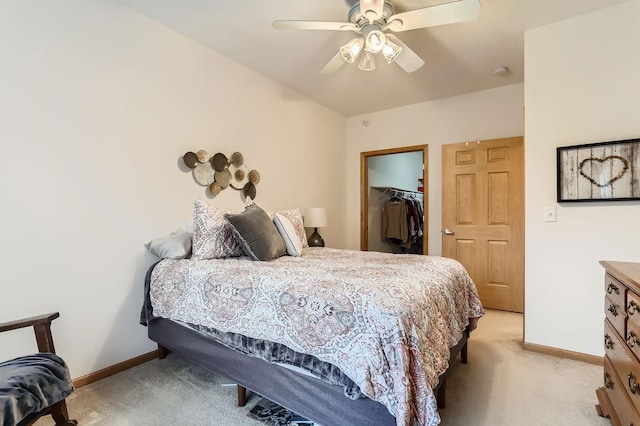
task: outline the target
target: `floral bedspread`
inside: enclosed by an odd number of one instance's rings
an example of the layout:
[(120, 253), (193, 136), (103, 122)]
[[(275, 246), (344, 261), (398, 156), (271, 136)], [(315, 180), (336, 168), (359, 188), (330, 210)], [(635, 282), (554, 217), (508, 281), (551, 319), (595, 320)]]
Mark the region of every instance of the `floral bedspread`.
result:
[(400, 425), (436, 425), (440, 421), (432, 389), (448, 366), (450, 348), (459, 341), (470, 319), (482, 316), (483, 310), (474, 284), (462, 266), (455, 260), (433, 256), (403, 255), (318, 248), (305, 249), (301, 257), (282, 257), (268, 263), (239, 258), (200, 260), (163, 260), (152, 271), (150, 293), (153, 315), (285, 344), (295, 351), (311, 354), (321, 360), (336, 365), (359, 386), (365, 395), (385, 405)]

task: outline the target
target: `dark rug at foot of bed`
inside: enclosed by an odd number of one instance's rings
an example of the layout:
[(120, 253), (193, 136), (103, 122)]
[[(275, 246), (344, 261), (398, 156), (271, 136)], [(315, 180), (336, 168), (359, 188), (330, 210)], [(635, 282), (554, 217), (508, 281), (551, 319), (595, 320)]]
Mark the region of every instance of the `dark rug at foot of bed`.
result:
[(287, 425), (292, 426), (313, 426), (314, 423), (265, 398), (261, 398), (257, 403), (246, 415), (250, 417), (265, 423), (265, 424), (275, 426), (283, 426)]

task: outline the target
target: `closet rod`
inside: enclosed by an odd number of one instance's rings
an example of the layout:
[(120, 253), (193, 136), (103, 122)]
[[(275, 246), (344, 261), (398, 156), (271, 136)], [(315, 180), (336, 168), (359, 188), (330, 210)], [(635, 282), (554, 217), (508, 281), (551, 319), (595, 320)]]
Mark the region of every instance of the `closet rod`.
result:
[(370, 187), (382, 191), (384, 191), (378, 196), (378, 200), (384, 197), (388, 193), (392, 194), (393, 197), (394, 195), (401, 196), (406, 196), (408, 195), (412, 197), (416, 196), (423, 199), (424, 194), (418, 191), (404, 190), (396, 188), (390, 187)]

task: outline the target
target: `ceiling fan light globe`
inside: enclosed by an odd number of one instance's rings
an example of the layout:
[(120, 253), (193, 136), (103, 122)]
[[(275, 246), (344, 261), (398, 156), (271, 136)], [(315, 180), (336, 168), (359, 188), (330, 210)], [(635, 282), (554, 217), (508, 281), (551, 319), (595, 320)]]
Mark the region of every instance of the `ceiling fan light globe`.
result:
[(354, 38), (346, 44), (340, 48), (340, 53), (346, 62), (350, 63), (354, 63), (361, 51), (364, 45), (364, 42), (362, 38)]
[(366, 50), (372, 53), (379, 53), (384, 47), (387, 41), (387, 39), (383, 32), (378, 30), (371, 30), (367, 35), (365, 41), (365, 50)]
[(371, 71), (375, 70), (376, 66), (375, 65), (375, 61), (373, 53), (369, 52), (370, 51), (365, 50), (360, 59), (358, 66), (359, 69), (363, 71)]
[(399, 46), (387, 39), (387, 42), (383, 48), (382, 53), (386, 60), (388, 64), (391, 64), (398, 56), (402, 52), (402, 47)]

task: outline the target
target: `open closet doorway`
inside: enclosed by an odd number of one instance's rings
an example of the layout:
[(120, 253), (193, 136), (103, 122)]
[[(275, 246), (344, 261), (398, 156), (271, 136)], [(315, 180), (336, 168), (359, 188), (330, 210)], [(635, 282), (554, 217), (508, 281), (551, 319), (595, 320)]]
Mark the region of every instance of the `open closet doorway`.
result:
[(412, 146), (371, 151), (361, 153), (361, 250), (399, 253), (428, 254), (428, 205), (427, 201), (428, 145)]

